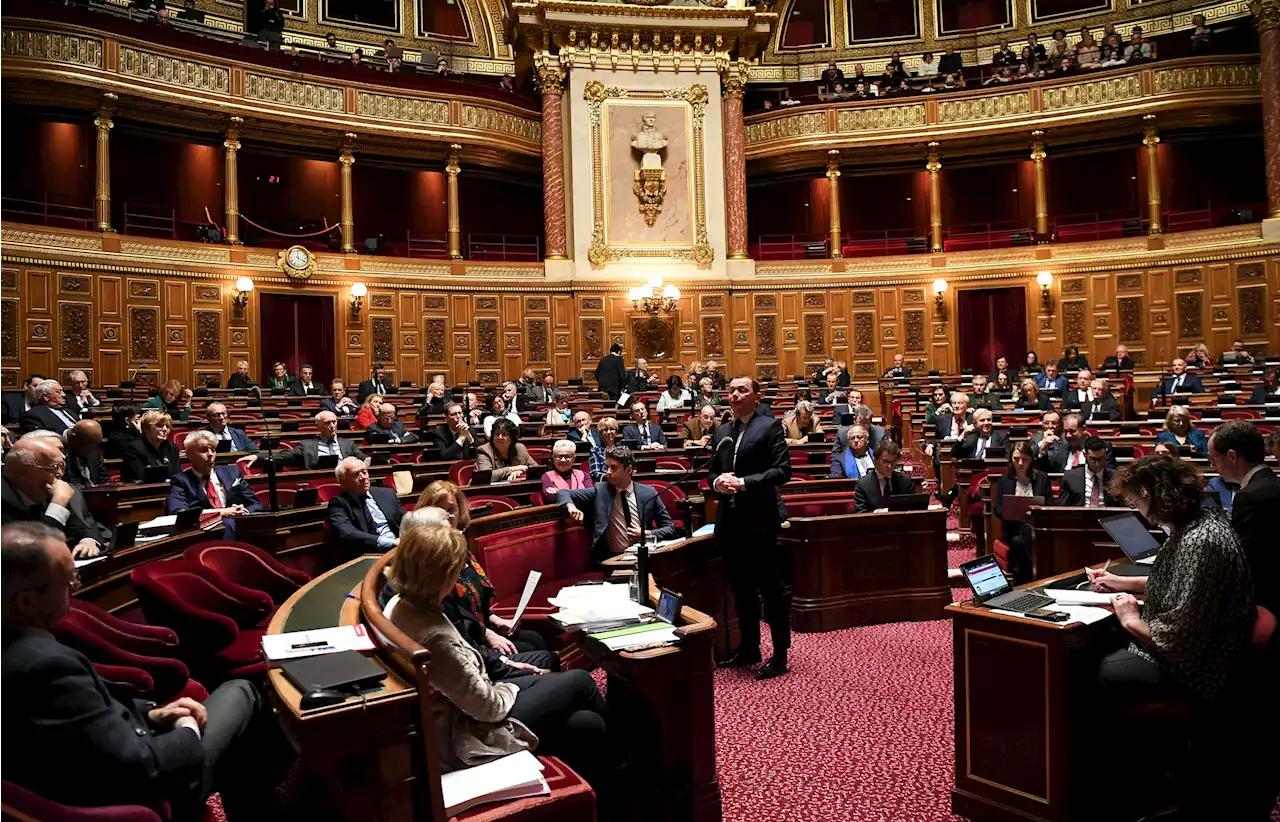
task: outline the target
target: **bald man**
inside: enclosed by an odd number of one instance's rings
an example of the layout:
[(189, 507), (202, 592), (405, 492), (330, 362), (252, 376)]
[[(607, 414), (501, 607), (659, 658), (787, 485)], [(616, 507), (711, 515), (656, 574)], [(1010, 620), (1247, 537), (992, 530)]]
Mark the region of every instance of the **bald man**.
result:
[(340, 458), (355, 457), (363, 459), (364, 455), (351, 440), (337, 437), (337, 416), (328, 410), (317, 413), (314, 418), (318, 436), (300, 441), (296, 447), (281, 451), (276, 457), (277, 464), (313, 470), (318, 467), (320, 458), (326, 456), (336, 456)]
[(66, 448), (67, 454), (66, 480), (77, 488), (82, 489), (106, 483), (109, 479), (101, 450), (103, 436), (101, 427), (97, 421), (85, 419), (79, 422), (67, 432)]
[(405, 513), (394, 490), (381, 485), (372, 486), (367, 468), (362, 459), (346, 458), (341, 461), (334, 472), (343, 491), (331, 498), (328, 504), (327, 519), (338, 541), (358, 553), (374, 553), (386, 551), (398, 543), (401, 520)]
[(84, 505), (76, 503), (77, 490), (63, 479), (66, 463), (57, 436), (38, 431), (16, 442), (5, 456), (3, 475), (0, 479), (0, 525), (22, 522), (38, 522), (60, 530), (76, 559), (98, 556), (106, 537)]

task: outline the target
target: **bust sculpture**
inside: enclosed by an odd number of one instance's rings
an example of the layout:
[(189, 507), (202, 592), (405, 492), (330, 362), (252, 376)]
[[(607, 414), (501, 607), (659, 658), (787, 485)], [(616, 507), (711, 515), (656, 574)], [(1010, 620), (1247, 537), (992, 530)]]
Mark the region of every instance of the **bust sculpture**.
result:
[(664, 134), (656, 128), (656, 114), (650, 110), (642, 115), (642, 127), (634, 136), (631, 142), (632, 147), (642, 152), (641, 168), (662, 168), (662, 162), (658, 152), (666, 147), (668, 142)]

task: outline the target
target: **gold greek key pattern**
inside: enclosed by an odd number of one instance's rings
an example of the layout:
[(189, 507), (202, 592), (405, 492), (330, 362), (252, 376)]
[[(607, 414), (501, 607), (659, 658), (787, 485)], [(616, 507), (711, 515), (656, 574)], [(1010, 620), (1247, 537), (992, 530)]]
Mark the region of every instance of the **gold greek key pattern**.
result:
[(1154, 71), (1154, 82), (1155, 94), (1168, 93), (1192, 89), (1223, 87), (1248, 87), (1261, 85), (1261, 69), (1259, 65), (1219, 65), (1189, 67)]
[(938, 102), (939, 122), (944, 124), (1003, 118), (1027, 114), (1030, 110), (1030, 91), (1022, 91), (1013, 93), (956, 100), (944, 100)]
[(307, 83), (289, 81), (251, 73), (245, 73), (245, 97), (285, 105), (338, 113), (342, 113), (345, 108), (343, 88)]
[(467, 104), (462, 105), (462, 123), (464, 127), (501, 132), (515, 137), (532, 141), (540, 141), (542, 129), (540, 122), (491, 108)]
[(921, 126), (926, 123), (926, 112), (924, 104), (909, 105), (841, 110), (837, 112), (836, 131), (842, 133), (864, 131), (874, 131)]
[(751, 144), (775, 140), (822, 134), (826, 133), (826, 112), (811, 112), (779, 118), (775, 118), (746, 126), (746, 143)]
[(1136, 72), (1130, 74), (1100, 78), (1096, 80), (1044, 89), (1042, 108), (1046, 112), (1118, 102), (1142, 97), (1141, 76)]
[(385, 119), (436, 125), (449, 125), (449, 107), (447, 102), (426, 100), (363, 92), (357, 94), (357, 114)]
[(173, 58), (123, 46), (120, 50), (119, 69), (122, 74), (179, 86), (222, 94), (228, 94), (230, 90), (229, 72), (226, 68)]
[(103, 41), (99, 39), (47, 32), (41, 32), (19, 29), (6, 29), (0, 35), (0, 55), (35, 58), (56, 62), (98, 68), (103, 67)]
[(466, 265), (466, 276), (473, 276), (507, 278), (535, 278), (540, 279), (544, 277), (545, 269), (541, 266), (506, 266)]

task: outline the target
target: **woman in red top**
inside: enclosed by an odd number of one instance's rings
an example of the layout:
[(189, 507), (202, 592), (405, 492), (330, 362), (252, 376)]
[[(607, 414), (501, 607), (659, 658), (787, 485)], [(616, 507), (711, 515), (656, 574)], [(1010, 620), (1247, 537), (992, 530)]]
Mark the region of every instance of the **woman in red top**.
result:
[(364, 429), (371, 425), (377, 420), (378, 410), (383, 401), (383, 396), (376, 394), (371, 394), (366, 399), (356, 416), (353, 427), (361, 429)]

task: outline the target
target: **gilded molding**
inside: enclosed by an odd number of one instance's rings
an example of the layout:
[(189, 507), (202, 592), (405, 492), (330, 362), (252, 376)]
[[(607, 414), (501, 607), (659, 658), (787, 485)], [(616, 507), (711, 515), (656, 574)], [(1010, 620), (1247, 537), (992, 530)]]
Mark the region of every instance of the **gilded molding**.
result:
[(101, 238), (88, 236), (65, 234), (54, 232), (43, 232), (9, 228), (2, 228), (0, 232), (0, 244), (7, 245), (14, 244), (85, 250), (90, 251), (103, 251), (103, 244)]
[(92, 68), (102, 68), (104, 59), (104, 44), (102, 39), (61, 33), (23, 29), (6, 28), (0, 34), (0, 55), (31, 58)]
[(1015, 92), (956, 99), (938, 99), (938, 119), (940, 124), (962, 123), (1012, 117), (1026, 114), (1031, 111), (1031, 96), (1029, 90)]
[(167, 84), (219, 94), (230, 94), (230, 73), (226, 68), (162, 55), (122, 45), (119, 52), (118, 71), (123, 74)]
[(1140, 73), (1135, 72), (1116, 76), (1099, 77), (1093, 80), (1043, 89), (1041, 110), (1048, 112), (1088, 106), (1111, 104), (1128, 100), (1140, 98), (1143, 94)]
[(125, 241), (120, 244), (121, 252), (125, 254), (132, 254), (181, 260), (187, 260), (203, 262), (230, 262), (230, 252), (229, 248), (206, 247), (170, 246), (144, 242)]
[(469, 104), (462, 104), (462, 125), (465, 127), (497, 132), (523, 139), (537, 142), (541, 141), (542, 125), (539, 121), (484, 106)]
[(825, 111), (812, 111), (781, 117), (776, 117), (761, 121), (747, 124), (745, 128), (745, 142), (749, 145), (777, 140), (825, 134), (827, 130), (827, 119)]
[(449, 125), (449, 104), (445, 101), (430, 100), (361, 91), (357, 93), (356, 114), (383, 119), (434, 125)]
[(1261, 66), (1256, 64), (1246, 65), (1237, 64), (1167, 68), (1153, 70), (1154, 89), (1156, 94), (1164, 94), (1196, 89), (1261, 86)]
[(924, 126), (926, 122), (926, 106), (922, 103), (909, 105), (897, 105), (869, 108), (862, 107), (837, 111), (836, 122), (836, 132), (843, 133), (888, 130)]
[(343, 88), (314, 83), (291, 81), (246, 71), (244, 83), (245, 97), (272, 103), (334, 113), (345, 113), (345, 97)]

